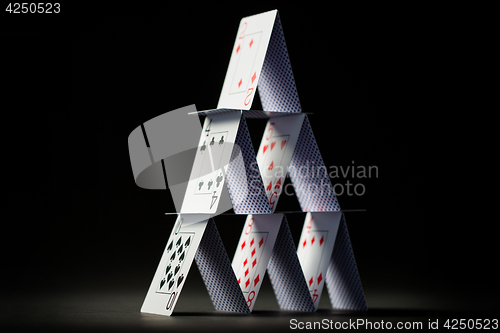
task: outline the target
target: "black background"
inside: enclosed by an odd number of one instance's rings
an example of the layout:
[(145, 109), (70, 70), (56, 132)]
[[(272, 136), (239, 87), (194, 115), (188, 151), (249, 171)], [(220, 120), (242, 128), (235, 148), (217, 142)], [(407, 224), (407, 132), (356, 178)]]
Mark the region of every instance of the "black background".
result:
[[(485, 166), (492, 153), (478, 154), (473, 116), (481, 107), (475, 89), (481, 83), (471, 75), (482, 67), (469, 15), (456, 16), (451, 8), (376, 7), (372, 8), (281, 4), (223, 6), (190, 4), (184, 5), (125, 5), (113, 7), (62, 4), (62, 14), (2, 14), (1, 57), (4, 188), (2, 291), (6, 300), (37, 294), (47, 295), (95, 292), (139, 292), (138, 312), (175, 219), (163, 213), (175, 211), (168, 191), (148, 191), (135, 186), (128, 155), (127, 137), (136, 126), (162, 113), (194, 103), (199, 111), (216, 107), (240, 18), (278, 8), (303, 112), (315, 113), (309, 117), (326, 166), (378, 166), (378, 177), (332, 179), (333, 183), (363, 183), (367, 192), (362, 196), (341, 195), (339, 199), (342, 209), (367, 209), (363, 212), (345, 213), (369, 308), (376, 308), (382, 298), (394, 300), (388, 306), (395, 309), (408, 307), (409, 295), (420, 295), (419, 307), (498, 311), (497, 258), (493, 220), (478, 217), (483, 208), (488, 208), (486, 193), (468, 189), (470, 185), (491, 183), (492, 179), (486, 168), (475, 172), (469, 166), (472, 161)], [(244, 218), (226, 216), (215, 219), (229, 255), (234, 251)], [(248, 120), (254, 146), (259, 143), (265, 121)], [(297, 242), (304, 214), (289, 216), (290, 227)], [(282, 197), (277, 210), (299, 209), (296, 197)], [(190, 284), (207, 298), (201, 281), (194, 267)], [(253, 109), (261, 107), (256, 99)]]

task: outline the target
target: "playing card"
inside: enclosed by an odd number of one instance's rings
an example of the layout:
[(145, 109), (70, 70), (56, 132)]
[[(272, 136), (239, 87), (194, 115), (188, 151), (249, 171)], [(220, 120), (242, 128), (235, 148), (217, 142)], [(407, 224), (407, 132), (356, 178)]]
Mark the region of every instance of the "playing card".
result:
[(304, 118), (305, 114), (299, 114), (285, 117), (273, 118), (269, 120), (266, 126), (257, 155), (257, 161), (260, 169), (271, 210), (275, 211), (279, 197), (283, 190), (283, 186), (290, 161), (294, 152), (297, 141)]
[(163, 254), (149, 289), (141, 309), (142, 312), (158, 314), (170, 316), (173, 311), (180, 294), (199, 245), (208, 222), (209, 215), (179, 215), (168, 240)]
[(308, 212), (306, 216), (304, 225), (298, 246), (297, 253), (311, 296), (315, 309), (317, 308), (326, 277), (328, 267), (334, 246), (338, 228), (341, 216), (341, 212), (330, 212), (312, 213)]
[(266, 111), (272, 111), (292, 113), (297, 113), (301, 112), (301, 107), (289, 58), (279, 14), (277, 13), (267, 51), (259, 78), (258, 85), (258, 90), (263, 110)]
[(209, 221), (195, 257), (196, 263), (214, 306), (217, 310), (244, 313), (249, 313), (250, 311), (245, 298), (234, 275), (231, 263), (212, 218)]
[(236, 138), (235, 148), (231, 157), (231, 161), (227, 170), (227, 187), (233, 208), (235, 214), (270, 214), (271, 212), (259, 169), (255, 159), (255, 155), (251, 140), (246, 123), (245, 118), (242, 117)]
[(267, 269), (271, 283), (279, 305), (281, 309), (297, 311), (307, 311), (311, 312), (315, 310), (308, 287), (305, 280), (297, 255), (295, 245), (285, 216), (284, 216), (277, 236), (275, 245)]
[(342, 214), (332, 255), (328, 267), (326, 278), (326, 283), (328, 292), (332, 306), (335, 309), (366, 311), (367, 307), (361, 282), (354, 255), (352, 248), (345, 218), (346, 217)]
[(334, 191), (328, 174), (328, 170), (325, 166), (309, 122), (306, 114), (305, 115), (295, 149), (289, 165), (289, 174), (299, 203), (302, 211), (309, 212), (317, 212), (340, 211), (340, 207)]
[(207, 116), (204, 123), (203, 128), (187, 188), (181, 210), (181, 213), (203, 213), (212, 214), (216, 212), (219, 205), (222, 191), (224, 187), (227, 169), (234, 146), (236, 136), (241, 117), (241, 111), (227, 113)]
[(217, 108), (227, 108), (249, 110), (256, 92), (257, 85), (268, 47), (275, 20), (277, 13), (277, 9), (256, 15), (243, 18), (240, 23), (222, 90)]
[(283, 214), (274, 214), (272, 215), (248, 215), (234, 256), (232, 264), (233, 269), (250, 311), (252, 310), (259, 292), (276, 239), (283, 218)]

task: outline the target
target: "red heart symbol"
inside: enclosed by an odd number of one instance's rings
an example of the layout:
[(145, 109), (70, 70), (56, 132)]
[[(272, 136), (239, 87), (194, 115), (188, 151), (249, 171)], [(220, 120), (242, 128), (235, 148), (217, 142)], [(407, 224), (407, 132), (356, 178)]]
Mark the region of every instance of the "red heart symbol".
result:
[(276, 143), (277, 142), (272, 142), (271, 145), (271, 152), (274, 147)]
[(268, 170), (273, 170), (274, 162), (271, 162), (270, 167), (269, 165)]
[(263, 153), (265, 153), (268, 147), (268, 145), (264, 145), (263, 148)]
[(282, 150), (285, 145), (286, 144), (286, 140), (283, 140), (281, 143), (281, 148)]
[(268, 191), (270, 191), (272, 188), (272, 182), (271, 180), (269, 184), (266, 189)]

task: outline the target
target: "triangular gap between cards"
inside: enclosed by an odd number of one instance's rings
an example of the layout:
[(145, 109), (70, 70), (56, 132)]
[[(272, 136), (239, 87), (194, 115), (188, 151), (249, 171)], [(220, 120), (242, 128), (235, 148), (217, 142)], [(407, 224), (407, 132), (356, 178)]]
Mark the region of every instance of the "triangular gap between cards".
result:
[(284, 214), (282, 221), (269, 263), (268, 262), (267, 270), (276, 298), (281, 309), (286, 310), (303, 311), (314, 312), (315, 310), (311, 297), (296, 251), (292, 236), (285, 216)]
[(264, 110), (260, 97), (260, 91), (257, 86), (255, 95), (251, 106), (251, 110)]
[(233, 270), (232, 266), (213, 219), (210, 219), (195, 256), (195, 260), (212, 302), (216, 310), (243, 313), (251, 313), (243, 295)]
[[(285, 193), (280, 195), (277, 205), (276, 211), (301, 211), (300, 204), (297, 197), (293, 191), (293, 184), (290, 179), (288, 173), (282, 185), (283, 190)], [(289, 189), (289, 186), (292, 186), (292, 189)]]
[(344, 214), (342, 215), (333, 251), (327, 271), (325, 283), (327, 287), (329, 298), (334, 309), (365, 311), (368, 310), (363, 290), (350, 239)]

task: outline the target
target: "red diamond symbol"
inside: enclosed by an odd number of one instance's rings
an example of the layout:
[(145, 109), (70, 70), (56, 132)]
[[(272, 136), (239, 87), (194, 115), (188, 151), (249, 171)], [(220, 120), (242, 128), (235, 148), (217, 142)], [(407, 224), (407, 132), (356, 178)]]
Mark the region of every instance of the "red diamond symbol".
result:
[(240, 81), (238, 83), (238, 89), (240, 87), (242, 83), (242, 79), (240, 79)]
[(250, 280), (248, 279), (245, 283), (245, 287), (248, 287), (249, 283), (250, 285)]
[(239, 44), (236, 50), (236, 55), (238, 53), (241, 48)]
[(315, 237), (313, 235), (313, 238), (311, 240), (311, 244), (313, 245), (315, 241)]
[(244, 273), (246, 278), (247, 274), (248, 276), (249, 271), (248, 267), (247, 269)]
[(246, 241), (244, 241), (241, 246), (242, 251), (245, 246), (246, 244)]
[(245, 267), (248, 261), (247, 260), (246, 258), (243, 263), (244, 268)]
[(254, 280), (254, 288), (260, 280), (259, 277), (259, 275), (257, 275), (257, 276)]
[(317, 281), (318, 279), (318, 286), (322, 280), (322, 273), (319, 274), (321, 275), (319, 275)]
[(263, 242), (263, 238), (261, 238), (261, 240), (259, 242), (259, 248), (262, 246)]
[(238, 279), (238, 284), (242, 283), (241, 282), (241, 278)]
[(254, 268), (254, 267), (257, 263), (257, 261), (255, 258), (252, 264), (252, 268)]
[(309, 285), (310, 287), (313, 282), (314, 281), (312, 277), (311, 278), (309, 281)]
[(254, 248), (252, 252), (251, 253), (252, 258), (255, 254), (256, 252), (256, 251)]
[(322, 236), (320, 240), (320, 247), (322, 245), (324, 241), (324, 237)]
[(305, 247), (307, 244), (307, 240), (305, 239), (303, 243), (303, 247)]
[(252, 39), (249, 44), (250, 49), (251, 48), (253, 44), (253, 39)]
[(256, 73), (255, 71), (252, 77), (251, 76), (252, 82), (253, 83), (256, 78)]
[(253, 237), (250, 243), (251, 248), (252, 247), (254, 243), (254, 239)]

